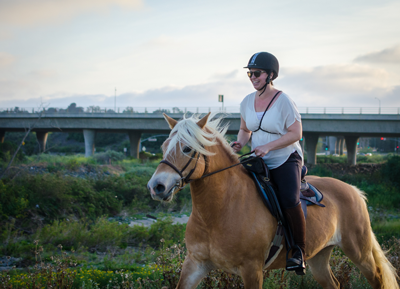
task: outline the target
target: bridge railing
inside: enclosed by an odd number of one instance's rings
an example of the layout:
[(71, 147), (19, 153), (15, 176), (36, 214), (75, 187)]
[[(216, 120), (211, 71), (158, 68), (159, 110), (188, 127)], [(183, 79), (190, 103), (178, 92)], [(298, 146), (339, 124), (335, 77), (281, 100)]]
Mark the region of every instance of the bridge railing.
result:
[[(170, 114), (175, 113), (205, 113), (212, 112), (235, 113), (240, 113), (239, 106), (228, 106), (223, 108), (221, 107), (116, 107), (118, 108), (110, 107), (89, 106), (85, 108), (81, 107), (57, 108), (53, 107), (47, 108), (21, 107), (7, 108), (0, 108), (0, 115), (5, 114), (36, 114), (44, 111), (46, 115), (50, 115), (55, 114), (59, 115), (64, 114), (161, 114), (165, 112)], [(400, 115), (400, 107), (298, 107), (300, 113), (303, 114), (395, 114)]]

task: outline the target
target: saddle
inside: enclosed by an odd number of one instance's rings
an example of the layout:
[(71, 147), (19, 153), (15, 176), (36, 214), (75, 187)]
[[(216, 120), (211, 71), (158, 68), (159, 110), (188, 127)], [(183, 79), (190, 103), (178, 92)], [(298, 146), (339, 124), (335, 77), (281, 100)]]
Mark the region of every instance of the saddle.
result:
[[(265, 262), (265, 266), (268, 267), (276, 258), (283, 247), (282, 242), (284, 236), (286, 237), (287, 257), (294, 243), (292, 233), (285, 219), (277, 197), (278, 190), (271, 180), (268, 168), (261, 158), (251, 156), (241, 163), (248, 172), (256, 184), (257, 190), (261, 197), (265, 206), (269, 209), (271, 213), (278, 221), (278, 225), (276, 233), (270, 248), (268, 256)], [(305, 180), (305, 176), (307, 173), (307, 168), (303, 165), (301, 175), (300, 199), (305, 218), (307, 217), (307, 206), (314, 205), (324, 207), (326, 206), (320, 203), (323, 199), (323, 194), (314, 186)]]

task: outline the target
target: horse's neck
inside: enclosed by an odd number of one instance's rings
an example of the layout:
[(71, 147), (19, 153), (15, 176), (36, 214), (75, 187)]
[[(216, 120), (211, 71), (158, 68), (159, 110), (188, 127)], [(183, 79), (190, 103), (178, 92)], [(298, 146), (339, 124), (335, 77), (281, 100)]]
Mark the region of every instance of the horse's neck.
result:
[[(229, 205), (227, 201), (232, 195), (240, 192), (240, 188), (233, 186), (231, 180), (235, 178), (243, 179), (244, 173), (240, 164), (238, 166), (219, 172), (203, 179), (195, 182), (191, 184), (192, 204), (192, 214), (197, 215), (206, 223), (209, 220), (214, 218), (218, 215), (223, 214)], [(230, 153), (216, 146), (214, 156), (209, 157), (208, 173), (213, 172), (230, 166), (238, 162), (233, 161)]]

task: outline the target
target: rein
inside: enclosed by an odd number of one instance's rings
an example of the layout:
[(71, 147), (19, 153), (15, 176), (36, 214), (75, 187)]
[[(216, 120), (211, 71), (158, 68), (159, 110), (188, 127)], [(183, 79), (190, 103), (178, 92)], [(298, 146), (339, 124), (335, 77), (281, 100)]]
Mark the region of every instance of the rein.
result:
[[(176, 184), (180, 190), (184, 188), (186, 185), (196, 180), (190, 179), (190, 177), (194, 172), (197, 166), (198, 161), (200, 156), (199, 152), (196, 159), (195, 165), (193, 168), (185, 178), (182, 173), (184, 172), (184, 171), (189, 165), (194, 158), (193, 158), (196, 154), (198, 152), (194, 151), (190, 159), (183, 168), (184, 169), (180, 170), (174, 165), (170, 162), (166, 160), (161, 160), (159, 164), (163, 163), (167, 165), (177, 172), (180, 176), (181, 178)], [(203, 174), (198, 180), (205, 178), (212, 175), (223, 171), (250, 161), (253, 158), (248, 158), (245, 160), (241, 160), (239, 161), (241, 162), (235, 164), (215, 171), (207, 174)], [(244, 157), (253, 153), (255, 151), (252, 151), (239, 157), (239, 159), (243, 158)], [(207, 171), (207, 159), (205, 155), (203, 155), (205, 162), (206, 165), (205, 172)]]

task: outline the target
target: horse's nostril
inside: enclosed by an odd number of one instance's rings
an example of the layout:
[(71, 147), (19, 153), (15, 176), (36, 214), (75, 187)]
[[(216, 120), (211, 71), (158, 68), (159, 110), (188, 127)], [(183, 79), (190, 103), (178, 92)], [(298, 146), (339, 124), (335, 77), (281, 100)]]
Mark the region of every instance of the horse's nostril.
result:
[(163, 193), (165, 190), (165, 186), (161, 184), (158, 184), (154, 189), (154, 190), (156, 193), (157, 194)]

